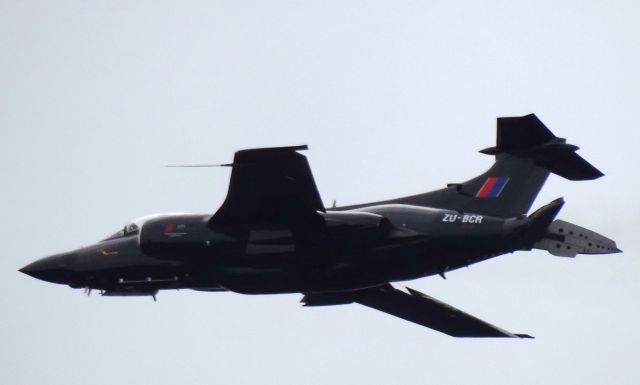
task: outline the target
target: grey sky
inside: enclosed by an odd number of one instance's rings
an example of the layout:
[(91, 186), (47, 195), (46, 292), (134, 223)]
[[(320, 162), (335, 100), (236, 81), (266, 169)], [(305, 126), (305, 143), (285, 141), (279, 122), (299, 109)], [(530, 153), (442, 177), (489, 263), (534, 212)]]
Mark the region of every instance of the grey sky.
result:
[[(0, 382), (7, 384), (117, 384), (121, 383), (186, 384), (468, 383), (481, 384), (637, 384), (640, 380), (640, 337), (635, 328), (638, 317), (640, 204), (637, 197), (640, 137), (637, 114), (640, 84), (640, 8), (635, 1), (530, 1), (526, 2), (426, 1), (69, 1), (1, 0), (0, 5), (0, 168), (3, 179), (0, 206)], [(308, 156), (324, 201), (349, 204), (426, 191), (476, 175), (490, 165), (492, 159), (475, 151), (495, 143), (495, 117), (523, 115), (533, 111), (558, 135), (583, 148), (579, 153), (607, 174), (595, 182), (569, 182), (553, 175), (534, 204), (535, 208), (561, 195), (568, 201), (559, 217), (615, 238), (625, 254), (566, 260), (539, 251), (508, 255), (449, 274), (446, 282), (436, 276), (407, 284), (510, 331), (534, 334), (536, 340), (458, 340), (356, 305), (318, 309), (301, 309), (298, 295), (251, 297), (228, 293), (160, 292), (158, 304), (147, 298), (101, 298), (27, 277), (15, 271), (34, 259), (91, 243), (136, 217), (160, 211), (213, 212), (226, 196), (228, 169), (165, 169), (170, 163), (219, 163), (231, 160), (234, 150), (257, 146), (309, 144)]]

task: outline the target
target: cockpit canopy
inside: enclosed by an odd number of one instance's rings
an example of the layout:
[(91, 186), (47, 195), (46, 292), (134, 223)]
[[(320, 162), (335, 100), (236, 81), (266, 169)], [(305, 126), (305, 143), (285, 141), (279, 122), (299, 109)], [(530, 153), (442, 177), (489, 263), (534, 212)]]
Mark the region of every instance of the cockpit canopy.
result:
[(139, 233), (140, 227), (135, 223), (130, 223), (120, 230), (119, 231), (103, 240), (104, 241), (111, 240), (119, 238), (127, 237), (131, 235), (136, 235)]
[(121, 229), (112, 235), (102, 240), (102, 241), (106, 241), (115, 239), (122, 238), (134, 235), (138, 235), (144, 223), (152, 219), (155, 219), (167, 216), (171, 216), (190, 215), (187, 213), (167, 213), (165, 214), (154, 214), (142, 217), (137, 219), (126, 225)]

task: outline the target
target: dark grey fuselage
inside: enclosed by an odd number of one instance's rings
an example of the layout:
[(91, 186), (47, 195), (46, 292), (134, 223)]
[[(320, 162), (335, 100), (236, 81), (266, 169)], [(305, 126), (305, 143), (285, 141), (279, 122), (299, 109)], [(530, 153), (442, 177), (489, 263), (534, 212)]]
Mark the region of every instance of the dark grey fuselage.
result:
[[(187, 288), (216, 291), (226, 290), (248, 294), (317, 292), (357, 290), (395, 281), (407, 280), (445, 272), (528, 246), (521, 229), (528, 223), (526, 218), (505, 219), (476, 214), (405, 205), (380, 205), (345, 211), (332, 211), (317, 214), (324, 220), (313, 227), (266, 224), (257, 227), (231, 228), (226, 232), (214, 231), (207, 225), (210, 215), (168, 215), (149, 220), (136, 232), (111, 239), (68, 253), (37, 262), (49, 273), (48, 280), (68, 284), (74, 287), (86, 287), (104, 290), (107, 295), (130, 295), (155, 293), (159, 289)], [(50, 268), (57, 263), (58, 269)]]

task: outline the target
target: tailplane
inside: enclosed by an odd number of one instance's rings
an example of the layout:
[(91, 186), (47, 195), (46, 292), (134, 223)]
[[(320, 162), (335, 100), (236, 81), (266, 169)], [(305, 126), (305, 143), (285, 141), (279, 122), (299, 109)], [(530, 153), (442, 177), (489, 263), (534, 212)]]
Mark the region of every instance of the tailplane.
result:
[(485, 154), (492, 155), (509, 154), (532, 158), (538, 166), (544, 168), (553, 173), (570, 180), (590, 180), (604, 176), (601, 172), (581, 157), (575, 153), (580, 147), (566, 143), (566, 139), (557, 137), (533, 114), (522, 117), (512, 117), (498, 118), (497, 137), (497, 145), (480, 151)]

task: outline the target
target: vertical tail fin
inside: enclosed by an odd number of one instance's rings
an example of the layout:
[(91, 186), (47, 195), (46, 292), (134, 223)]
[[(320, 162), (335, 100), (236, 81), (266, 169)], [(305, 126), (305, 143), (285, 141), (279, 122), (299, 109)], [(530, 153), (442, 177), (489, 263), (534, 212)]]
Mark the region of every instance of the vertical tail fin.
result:
[(489, 155), (494, 155), (496, 160), (493, 166), (486, 172), (464, 183), (450, 184), (444, 189), (379, 203), (397, 203), (442, 208), (502, 217), (510, 217), (526, 214), (543, 185), (550, 172), (571, 180), (588, 180), (602, 177), (602, 173), (580, 156), (576, 154), (577, 146), (566, 143), (566, 139), (557, 137), (533, 114), (520, 117), (506, 117), (497, 119), (497, 137), (496, 146), (485, 149), (479, 152)]

